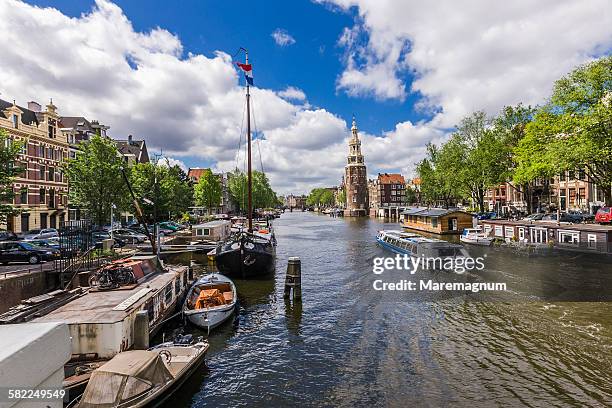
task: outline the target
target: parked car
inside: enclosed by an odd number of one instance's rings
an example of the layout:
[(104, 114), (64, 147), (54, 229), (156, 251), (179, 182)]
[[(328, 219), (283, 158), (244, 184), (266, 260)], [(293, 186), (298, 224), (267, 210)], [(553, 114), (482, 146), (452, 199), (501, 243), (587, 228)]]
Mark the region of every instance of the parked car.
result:
[(41, 239), (54, 238), (59, 237), (58, 231), (54, 228), (47, 228), (45, 229), (36, 229), (28, 231), (24, 234), (24, 240), (32, 240)]
[(45, 248), (49, 248), (58, 249), (60, 248), (59, 239), (53, 238), (49, 239), (46, 239), (27, 241), (30, 244), (41, 247)]
[(535, 221), (542, 220), (545, 215), (544, 213), (533, 213), (535, 214), (531, 214), (523, 218), (524, 221)]
[(18, 238), (16, 234), (10, 231), (0, 230), (0, 241), (14, 241), (18, 240)]
[[(92, 243), (96, 249), (102, 249), (104, 240), (111, 239), (110, 233), (103, 231), (96, 231), (92, 233)], [(113, 236), (114, 242), (112, 246), (114, 248), (119, 248), (125, 246), (126, 244), (125, 240), (123, 240), (114, 235)]]
[[(569, 215), (565, 212), (561, 212), (559, 221), (561, 222), (574, 223), (580, 222), (580, 220), (573, 216)], [(542, 221), (557, 221), (557, 213), (549, 213), (551, 214), (546, 214), (542, 219)]]
[(477, 216), (478, 220), (482, 220), (493, 219), (497, 218), (497, 214), (494, 212), (481, 212), (483, 213), (478, 213)]
[(122, 228), (113, 230), (113, 237), (123, 241), (126, 243), (134, 244), (143, 243), (147, 238), (147, 236), (143, 234), (129, 229)]
[(0, 242), (0, 263), (5, 264), (12, 262), (26, 262), (30, 264), (36, 264), (44, 260), (52, 260), (60, 257), (60, 254), (59, 250), (53, 248), (34, 245), (28, 242), (17, 241)]
[(579, 211), (570, 211), (566, 214), (571, 218), (576, 220), (573, 222), (580, 223), (594, 220), (594, 216), (588, 213), (583, 212)]
[(161, 222), (158, 224), (160, 229), (167, 229), (173, 231), (171, 232), (175, 232), (181, 229), (180, 226), (173, 224), (175, 223), (169, 222)]
[(595, 216), (595, 220), (596, 222), (601, 224), (608, 223), (612, 223), (612, 207), (601, 207), (597, 212)]

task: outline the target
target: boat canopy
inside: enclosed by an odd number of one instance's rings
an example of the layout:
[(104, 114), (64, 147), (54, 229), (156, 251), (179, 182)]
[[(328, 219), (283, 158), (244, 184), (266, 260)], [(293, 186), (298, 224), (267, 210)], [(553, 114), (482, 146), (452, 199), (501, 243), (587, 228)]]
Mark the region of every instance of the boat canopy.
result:
[(160, 355), (156, 352), (141, 350), (134, 350), (120, 353), (93, 372), (78, 408), (111, 408), (136, 398), (157, 386), (163, 385), (174, 378), (165, 365)]

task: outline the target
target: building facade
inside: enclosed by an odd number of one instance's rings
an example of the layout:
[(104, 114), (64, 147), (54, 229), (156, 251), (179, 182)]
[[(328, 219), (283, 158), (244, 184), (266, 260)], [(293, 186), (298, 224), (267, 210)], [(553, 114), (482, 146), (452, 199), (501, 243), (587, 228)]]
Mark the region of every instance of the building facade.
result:
[(66, 178), (61, 169), (63, 162), (67, 159), (69, 151), (68, 141), (65, 134), (59, 130), (60, 117), (57, 112), (57, 108), (51, 101), (43, 112), (41, 105), (35, 102), (29, 102), (27, 108), (0, 99), (0, 127), (8, 132), (12, 140), (24, 142), (24, 148), (16, 164), (24, 168), (23, 173), (16, 178), (14, 184), (15, 195), (13, 203), (18, 213), (8, 218), (6, 229), (19, 233), (34, 229), (59, 228), (62, 221), (67, 219), (68, 186)]
[(347, 164), (345, 167), (344, 180), (346, 192), (346, 206), (344, 212), (344, 216), (364, 216), (368, 215), (368, 186), (366, 166), (364, 160), (361, 150), (361, 142), (359, 138), (355, 119), (353, 118), (351, 131), (352, 136), (349, 142), (349, 153), (347, 159)]
[(128, 135), (127, 140), (114, 140), (118, 150), (127, 164), (147, 163), (150, 161), (146, 144), (145, 140), (134, 140), (132, 135)]
[(290, 209), (294, 209), (295, 208), (300, 209), (304, 209), (306, 206), (306, 202), (307, 196), (303, 195), (296, 195), (290, 194), (285, 197), (285, 206)]
[[(221, 184), (222, 191), (221, 198), (221, 202), (220, 206), (216, 208), (211, 210), (214, 213), (223, 214), (227, 214), (232, 213), (236, 211), (236, 207), (232, 201), (229, 188), (229, 178), (231, 173), (218, 173), (213, 175), (218, 177)], [(208, 168), (189, 168), (187, 175), (189, 179), (194, 185), (197, 184), (200, 178)]]
[(404, 177), (400, 174), (379, 173), (377, 178), (368, 182), (369, 203), (371, 216), (392, 217), (399, 218), (400, 208), (407, 207), (406, 184)]

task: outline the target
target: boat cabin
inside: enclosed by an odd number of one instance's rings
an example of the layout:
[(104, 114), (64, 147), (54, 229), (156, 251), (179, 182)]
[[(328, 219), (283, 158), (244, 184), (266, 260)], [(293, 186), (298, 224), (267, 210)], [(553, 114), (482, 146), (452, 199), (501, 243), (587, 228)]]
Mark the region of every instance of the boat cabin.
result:
[(198, 240), (218, 241), (222, 241), (226, 239), (230, 235), (231, 231), (231, 222), (227, 220), (216, 220), (205, 223), (192, 226), (192, 238)]
[(124, 285), (108, 290), (96, 290), (92, 288), (84, 295), (75, 299), (51, 312), (34, 320), (36, 322), (63, 322), (68, 324), (72, 342), (72, 358), (81, 360), (96, 359), (108, 359), (120, 352), (130, 349), (134, 342), (134, 321), (138, 312), (144, 310), (148, 311), (150, 332), (152, 336), (161, 326), (162, 322), (173, 313), (179, 299), (190, 286), (189, 268), (185, 266), (169, 266), (165, 271), (154, 256), (141, 256), (130, 258), (131, 267), (135, 274), (142, 275), (135, 284)]
[(403, 219), (403, 226), (406, 228), (438, 234), (460, 234), (466, 228), (472, 228), (474, 215), (464, 211), (456, 209), (428, 208), (413, 208), (407, 210), (402, 213)]
[(480, 220), (485, 235), (507, 241), (511, 241), (529, 245), (546, 245), (560, 249), (612, 254), (612, 226), (593, 224), (581, 224), (561, 223), (546, 221), (528, 221), (522, 220), (518, 221), (506, 220)]

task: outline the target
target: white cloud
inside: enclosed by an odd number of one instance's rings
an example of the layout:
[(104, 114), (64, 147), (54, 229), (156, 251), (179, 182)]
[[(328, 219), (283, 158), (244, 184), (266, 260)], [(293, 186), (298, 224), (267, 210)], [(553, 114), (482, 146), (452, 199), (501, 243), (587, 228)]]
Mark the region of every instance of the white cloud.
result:
[(304, 101), (306, 100), (306, 96), (304, 92), (300, 89), (292, 86), (288, 86), (286, 89), (281, 91), (277, 92), (278, 96), (279, 96), (285, 99), (292, 100), (300, 101)]
[[(405, 99), (405, 88), (423, 95), (418, 107), (438, 112), (431, 125), (446, 127), (453, 126), (464, 115), (474, 110), (483, 109), (494, 114), (504, 105), (522, 102), (533, 104), (542, 103), (549, 93), (554, 81), (577, 65), (608, 51), (612, 45), (612, 10), (608, 0), (583, 1), (579, 0), (562, 1), (546, 0), (535, 3), (528, 0), (492, 3), (484, 0), (461, 2), (451, 0), (432, 2), (380, 0), (330, 0), (345, 9), (356, 6), (359, 16), (354, 27), (345, 29), (338, 42), (345, 50), (345, 69), (338, 79), (338, 88), (353, 96), (371, 95), (379, 99)], [(410, 84), (404, 84), (404, 79), (409, 72), (417, 78)]]
[[(186, 158), (198, 158), (229, 170), (235, 167), (245, 99), (237, 71), (227, 53), (217, 52), (210, 56), (186, 53), (178, 37), (160, 27), (148, 32), (137, 32), (117, 5), (105, 0), (98, 0), (91, 11), (76, 18), (70, 18), (54, 8), (40, 8), (15, 0), (2, 0), (0, 15), (1, 56), (0, 91), (3, 99), (15, 99), (23, 105), (30, 100), (45, 102), (52, 97), (61, 114), (87, 117), (111, 126), (109, 135), (123, 139), (129, 134), (146, 139), (150, 152), (162, 150), (184, 169)], [(329, 140), (340, 140), (346, 132), (342, 121), (324, 109), (312, 110), (304, 103), (306, 96), (299, 88), (288, 87), (282, 97), (268, 89), (252, 88), (252, 103), (255, 114), (254, 128), (270, 139), (261, 143), (272, 152), (281, 151), (283, 158), (266, 152), (270, 176), (278, 190), (287, 187), (301, 192), (311, 187), (302, 176), (315, 166), (318, 175), (312, 175), (318, 184), (337, 180), (340, 169), (325, 168), (327, 157), (304, 151), (302, 146), (327, 144)], [(291, 171), (281, 174), (273, 174), (275, 168), (286, 170), (286, 163), (292, 163)], [(312, 155), (308, 163), (301, 162), (304, 155)]]
[(287, 31), (283, 29), (277, 28), (271, 35), (277, 45), (282, 46), (280, 47), (288, 46), (292, 45), (296, 43), (296, 41)]
[(171, 167), (175, 167), (173, 166), (178, 165), (183, 171), (187, 172), (188, 168), (184, 162), (178, 159), (176, 159), (171, 157), (167, 157), (163, 156), (165, 157), (160, 158), (158, 162), (157, 163), (158, 166)]

